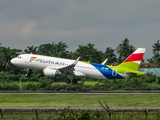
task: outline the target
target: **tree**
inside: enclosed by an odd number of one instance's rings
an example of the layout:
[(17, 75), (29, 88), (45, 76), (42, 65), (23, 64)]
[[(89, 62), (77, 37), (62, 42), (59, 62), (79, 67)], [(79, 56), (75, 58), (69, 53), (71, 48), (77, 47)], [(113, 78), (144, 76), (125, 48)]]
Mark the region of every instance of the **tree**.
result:
[(79, 45), (79, 47), (73, 54), (73, 59), (75, 59), (80, 56), (81, 56), (81, 60), (86, 61), (94, 62), (97, 63), (101, 63), (102, 61), (102, 53), (103, 55), (102, 51), (99, 51), (95, 48), (94, 47), (95, 45), (90, 43), (85, 46)]
[(37, 52), (37, 48), (39, 47), (35, 46), (32, 45), (31, 47), (27, 46), (27, 49), (24, 50), (25, 53), (31, 53), (36, 54)]
[(152, 58), (150, 58), (146, 60), (150, 63), (154, 63), (154, 59)]
[(11, 65), (11, 62), (10, 62), (12, 58), (16, 57), (21, 51), (22, 50), (17, 49), (11, 49), (8, 47), (9, 48), (4, 47), (0, 47), (0, 61), (2, 68), (2, 70), (6, 71), (4, 70), (7, 70), (8, 72)]
[(117, 59), (115, 54), (114, 53), (115, 49), (114, 51), (111, 47), (107, 47), (106, 50), (106, 51), (103, 55), (103, 59), (104, 61), (107, 57), (108, 59), (107, 64), (111, 64), (112, 63), (117, 62)]
[(160, 65), (160, 56), (159, 56), (155, 59), (156, 67), (158, 67), (159, 69)]
[(55, 46), (54, 41), (52, 44), (48, 43), (49, 44), (41, 44), (38, 48), (38, 52), (37, 53), (42, 55), (53, 56), (54, 50), (55, 49), (54, 46)]
[(160, 48), (160, 43), (158, 39), (157, 42), (153, 45), (151, 46), (153, 47), (152, 52), (155, 54), (153, 55), (158, 54), (159, 56)]
[(71, 54), (73, 54), (68, 51), (65, 50), (68, 48), (68, 47), (66, 43), (60, 42), (57, 44), (56, 45), (53, 41), (52, 44), (48, 43), (49, 44), (43, 44), (38, 47), (38, 54), (50, 56), (58, 57), (67, 58), (71, 58), (71, 55)]
[(158, 39), (157, 42), (153, 45), (152, 46), (153, 50), (152, 48), (152, 53), (155, 55), (151, 58), (153, 58), (153, 61), (157, 63), (157, 59), (156, 61), (157, 58), (160, 54), (159, 55), (160, 49), (160, 41)]
[(60, 42), (59, 43), (55, 45), (54, 56), (59, 57), (68, 58), (72, 57), (70, 55), (70, 52), (65, 50), (68, 48), (68, 47), (66, 43)]
[(117, 50), (118, 55), (119, 53), (118, 61), (119, 63), (122, 62), (130, 55), (135, 51), (135, 47), (134, 47), (131, 45), (129, 45), (129, 41), (126, 37), (125, 40), (122, 41), (122, 43), (120, 43), (116, 50)]

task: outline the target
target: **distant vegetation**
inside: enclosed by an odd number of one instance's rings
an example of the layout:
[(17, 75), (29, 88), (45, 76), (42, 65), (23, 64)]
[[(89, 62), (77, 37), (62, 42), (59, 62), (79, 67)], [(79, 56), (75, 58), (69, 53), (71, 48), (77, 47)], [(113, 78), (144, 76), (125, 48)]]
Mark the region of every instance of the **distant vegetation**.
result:
[(20, 78), (21, 78), (22, 90), (23, 91), (128, 91), (143, 91), (141, 90), (147, 91), (156, 90), (160, 90), (160, 77), (156, 76), (151, 73), (148, 73), (146, 76), (138, 78), (125, 79), (121, 79), (103, 80), (99, 80), (87, 78), (79, 78), (79, 80), (77, 84), (69, 84), (65, 83), (65, 78), (53, 78), (43, 77), (33, 72), (32, 76), (30, 78), (26, 78), (25, 75), (22, 79), (18, 74), (17, 75), (13, 74), (10, 74), (6, 72), (1, 72), (0, 75), (0, 91), (19, 91), (20, 89)]
[[(121, 41), (121, 43), (116, 47), (118, 48), (114, 49), (110, 47), (106, 47), (106, 51), (104, 52), (100, 51), (95, 48), (95, 45), (90, 43), (86, 45), (79, 45), (77, 49), (73, 52), (71, 51), (67, 51), (68, 46), (66, 43), (60, 42), (56, 44), (57, 43), (51, 42), (53, 43), (42, 44), (39, 46), (27, 46), (25, 50), (24, 51), (17, 49), (11, 49), (8, 47), (3, 47), (0, 43), (0, 90), (2, 91), (7, 90), (11, 90), (9, 91), (15, 90), (15, 91), (19, 90), (19, 83), (21, 77), (22, 83), (22, 90), (29, 91), (36, 91), (34, 90), (40, 91), (44, 90), (55, 91), (98, 91), (121, 90), (160, 90), (160, 77), (156, 76), (151, 73), (149, 73), (145, 76), (140, 78), (124, 79), (104, 80), (98, 80), (87, 78), (78, 78), (78, 83), (74, 85), (72, 84), (62, 84), (60, 83), (65, 82), (65, 78), (52, 78), (44, 77), (42, 72), (40, 71), (33, 70), (30, 78), (26, 78), (25, 76), (19, 76), (20, 74), (24, 74), (26, 73), (26, 69), (21, 68), (11, 65), (10, 60), (20, 54), (25, 53), (33, 53), (43, 55), (59, 57), (72, 59), (76, 59), (79, 56), (81, 56), (81, 60), (84, 61), (88, 61), (97, 63), (101, 63), (103, 61), (107, 58), (109, 58), (107, 64), (116, 63), (120, 63), (126, 58), (135, 50), (134, 46), (129, 44), (129, 41), (126, 37), (126, 39)], [(157, 67), (160, 67), (160, 44), (158, 39), (157, 42), (153, 45), (152, 46), (153, 57), (152, 57), (146, 60), (150, 63), (155, 63)]]

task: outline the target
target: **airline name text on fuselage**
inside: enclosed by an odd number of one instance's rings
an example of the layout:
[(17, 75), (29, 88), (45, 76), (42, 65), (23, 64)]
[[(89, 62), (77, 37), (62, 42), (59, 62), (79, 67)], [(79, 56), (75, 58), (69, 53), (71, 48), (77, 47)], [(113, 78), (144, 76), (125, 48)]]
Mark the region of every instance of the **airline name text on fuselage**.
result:
[(29, 61), (32, 62), (33, 61), (43, 63), (53, 64), (58, 65), (65, 65), (65, 63), (64, 62), (60, 62), (51, 60), (48, 60), (37, 58), (35, 60)]

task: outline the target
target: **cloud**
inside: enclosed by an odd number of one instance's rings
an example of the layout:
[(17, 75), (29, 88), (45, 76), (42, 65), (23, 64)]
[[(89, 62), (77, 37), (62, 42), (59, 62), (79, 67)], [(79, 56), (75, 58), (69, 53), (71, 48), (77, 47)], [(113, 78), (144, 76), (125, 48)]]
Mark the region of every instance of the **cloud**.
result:
[(114, 49), (126, 38), (130, 39), (130, 44), (136, 47), (146, 47), (147, 51), (146, 56), (151, 58), (152, 54), (152, 46), (160, 37), (159, 29), (160, 25), (160, 6), (159, 8), (160, 0), (149, 1), (151, 0), (114, 0), (110, 1), (102, 0), (74, 0), (60, 1), (46, 0), (48, 1), (40, 0), (25, 1), (17, 0), (12, 1), (0, 0), (0, 37), (2, 45), (13, 48), (18, 48), (23, 49), (30, 45), (38, 45), (46, 43), (52, 43), (53, 41), (57, 43), (61, 41), (67, 43), (69, 47), (69, 50), (74, 51), (77, 45), (77, 49), (79, 45), (85, 45), (89, 43), (95, 44), (95, 47), (99, 50), (105, 51), (106, 47), (111, 47)]

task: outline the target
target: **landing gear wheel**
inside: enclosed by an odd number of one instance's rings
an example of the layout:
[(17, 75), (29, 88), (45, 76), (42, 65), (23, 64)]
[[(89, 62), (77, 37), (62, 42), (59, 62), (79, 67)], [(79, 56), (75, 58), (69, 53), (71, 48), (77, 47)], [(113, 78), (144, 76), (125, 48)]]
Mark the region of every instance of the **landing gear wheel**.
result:
[(76, 78), (75, 80), (74, 78), (72, 81), (73, 84), (76, 84), (77, 82)]
[(71, 82), (70, 79), (67, 79), (66, 82), (68, 84)]

